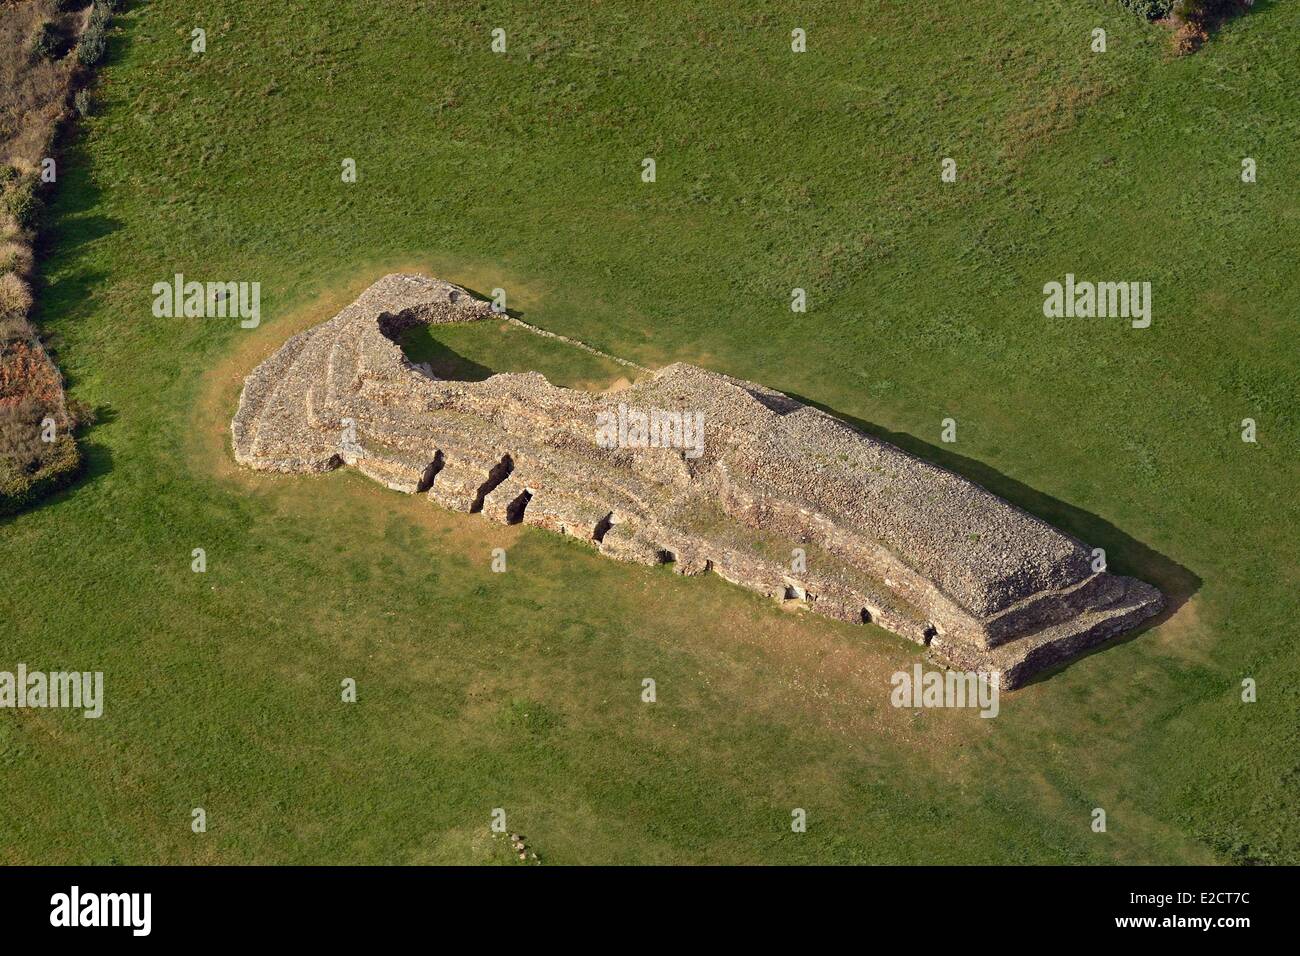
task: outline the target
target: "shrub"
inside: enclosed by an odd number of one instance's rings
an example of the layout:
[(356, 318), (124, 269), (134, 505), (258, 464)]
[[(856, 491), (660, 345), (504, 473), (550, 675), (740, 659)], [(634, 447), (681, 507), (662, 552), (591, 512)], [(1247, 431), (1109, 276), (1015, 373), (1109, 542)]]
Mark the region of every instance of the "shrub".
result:
[(32, 54), (34, 58), (43, 59), (53, 59), (58, 49), (60, 42), (59, 31), (52, 21), (43, 21), (33, 34), (32, 43)]
[(94, 66), (102, 59), (106, 51), (106, 40), (102, 28), (97, 30), (92, 24), (87, 29), (77, 47), (77, 58), (79, 63), (86, 67)]
[(0, 348), (12, 341), (29, 339), (34, 333), (31, 327), (24, 316), (0, 314)]
[(40, 417), (47, 415), (61, 425), (66, 424), (67, 418), (63, 411), (65, 400), (61, 376), (48, 355), (32, 335), (7, 343), (0, 351), (0, 408), (12, 407), (16, 404), (28, 403), (48, 410)]
[(79, 117), (87, 117), (91, 115), (93, 106), (90, 96), (87, 90), (83, 88), (77, 90), (74, 96), (74, 109)]
[(102, 32), (106, 29), (111, 18), (111, 11), (107, 4), (97, 0), (92, 9), (88, 24), (88, 30), (97, 29)]
[(41, 423), (46, 410), (34, 401), (24, 399), (9, 407), (4, 414), (0, 414), (0, 458), (4, 459), (12, 472), (19, 474), (30, 474), (38, 469), (47, 449), (41, 441)]
[(78, 60), (83, 66), (95, 66), (103, 57), (107, 47), (106, 33), (112, 13), (109, 6), (100, 0), (96, 0), (91, 12), (87, 27), (78, 46), (77, 54)]
[(1208, 38), (1208, 34), (1205, 28), (1198, 23), (1184, 20), (1178, 23), (1173, 39), (1173, 47), (1176, 54), (1183, 55), (1195, 52)]
[(1168, 16), (1173, 5), (1173, 0), (1119, 0), (1120, 4), (1126, 8), (1148, 19), (1161, 19)]
[(73, 435), (67, 427), (61, 428), (54, 444), (40, 441), (41, 421), (48, 414), (58, 417), (53, 411), (32, 400), (24, 400), (16, 404), (0, 407), (0, 515), (14, 512), (51, 493), (71, 481), (79, 470), (80, 458)]
[(24, 243), (13, 241), (2, 241), (0, 245), (0, 273), (14, 273), (20, 276), (29, 276), (34, 266), (34, 257), (30, 248)]
[[(70, 481), (79, 468), (80, 458), (73, 432), (77, 426), (76, 419), (63, 412), (64, 398), (58, 373), (38, 345), (32, 340), (29, 327), (23, 326), (0, 345), (0, 515), (18, 510)], [(55, 442), (42, 441), (43, 421), (51, 417), (57, 424)]]
[(31, 293), (26, 284), (15, 272), (7, 272), (0, 276), (0, 315), (10, 316), (19, 315), (25, 315), (32, 303)]
[(75, 398), (67, 398), (66, 408), (70, 421), (70, 427), (75, 430), (95, 426), (98, 421), (98, 412), (96, 408), (83, 400)]
[(33, 228), (36, 224), (40, 210), (40, 199), (36, 191), (37, 181), (35, 175), (29, 174), (10, 186), (4, 197), (6, 210), (20, 229), (24, 230)]

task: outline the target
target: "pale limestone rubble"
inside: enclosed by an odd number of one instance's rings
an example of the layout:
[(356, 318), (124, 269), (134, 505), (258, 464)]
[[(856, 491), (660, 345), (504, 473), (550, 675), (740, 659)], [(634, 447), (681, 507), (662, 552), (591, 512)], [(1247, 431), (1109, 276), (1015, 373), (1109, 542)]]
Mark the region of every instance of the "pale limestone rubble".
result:
[[(595, 394), (553, 386), (538, 372), (496, 374), (482, 382), (440, 381), (407, 359), (394, 339), (412, 323), (447, 323), (500, 318), (465, 289), (427, 277), (395, 274), (383, 277), (335, 317), (294, 337), (247, 378), (232, 426), (234, 455), (246, 467), (286, 472), (322, 472), (346, 464), (400, 492), (424, 494), (437, 505), (503, 522), (535, 525), (586, 541), (608, 557), (645, 564), (669, 563), (682, 575), (709, 571), (766, 596), (805, 603), (808, 609), (843, 621), (872, 623), (928, 647), (934, 660), (957, 669), (1001, 672), (1004, 689), (1142, 622), (1164, 607), (1160, 592), (1139, 580), (1092, 570), (1092, 549), (974, 484), (771, 389), (685, 364), (672, 364), (619, 391)], [(694, 458), (679, 448), (603, 448), (597, 444), (597, 415), (620, 405), (704, 416), (703, 453)], [(793, 549), (806, 552), (806, 572), (791, 572)]]

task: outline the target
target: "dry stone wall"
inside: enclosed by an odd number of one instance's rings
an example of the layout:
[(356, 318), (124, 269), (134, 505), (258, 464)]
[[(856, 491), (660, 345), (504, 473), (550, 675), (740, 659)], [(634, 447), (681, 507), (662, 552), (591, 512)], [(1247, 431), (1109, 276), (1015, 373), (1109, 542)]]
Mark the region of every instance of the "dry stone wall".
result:
[[(287, 472), (320, 472), (348, 465), (400, 492), (423, 495), (443, 507), (574, 536), (616, 559), (646, 564), (669, 563), (683, 575), (712, 571), (741, 586), (844, 621), (874, 623), (930, 648), (932, 658), (963, 670), (999, 671), (1004, 689), (1142, 622), (1164, 606), (1160, 592), (1137, 580), (1092, 570), (1090, 548), (980, 487), (769, 388), (684, 364), (672, 364), (619, 391), (594, 394), (557, 387), (537, 373), (502, 373), (481, 382), (441, 381), (407, 360), (394, 339), (408, 325), (496, 319), (488, 305), (453, 284), (417, 275), (388, 275), (333, 318), (294, 337), (247, 378), (232, 429), (235, 456), (246, 467)], [(691, 438), (691, 423), (702, 422), (702, 441), (680, 441), (686, 447), (640, 447), (634, 429), (619, 428), (619, 441), (599, 440), (601, 426), (627, 419), (626, 410), (664, 416), (674, 440)], [(806, 554), (806, 567), (791, 560), (796, 548)]]

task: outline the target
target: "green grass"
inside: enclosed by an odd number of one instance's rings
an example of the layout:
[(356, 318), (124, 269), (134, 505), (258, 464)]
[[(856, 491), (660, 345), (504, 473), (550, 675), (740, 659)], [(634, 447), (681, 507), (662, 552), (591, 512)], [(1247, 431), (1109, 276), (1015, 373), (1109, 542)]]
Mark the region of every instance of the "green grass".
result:
[(498, 372), (541, 372), (551, 383), (562, 387), (598, 390), (610, 387), (634, 371), (611, 360), (596, 356), (568, 344), (502, 321), (483, 321), (468, 324), (416, 325), (403, 331), (400, 342), (406, 356), (417, 363), (427, 362), (437, 377), (462, 381), (481, 381)]
[[(586, 5), (312, 4), (214, 0), (201, 11), (159, 0), (120, 16), (103, 72), (102, 105), (61, 167), (39, 316), (55, 337), (74, 395), (102, 410), (87, 440), (88, 475), (43, 507), (0, 523), (0, 667), (103, 669), (108, 700), (99, 722), (58, 712), (0, 711), (0, 860), (7, 862), (509, 862), (486, 828), (497, 806), (548, 862), (1300, 862), (1298, 513), (1294, 322), (1300, 312), (1296, 5), (1261, 0), (1194, 57), (1170, 60), (1164, 33), (1108, 1), (750, 4), (740, 13), (682, 3)], [(1000, 717), (890, 708), (888, 675), (916, 661), (916, 648), (883, 633), (792, 615), (725, 583), (618, 565), (571, 541), (442, 512), (347, 473), (317, 479), (239, 474), (222, 443), (240, 373), (305, 320), (314, 300), (412, 262), (473, 289), (505, 288), (525, 320), (650, 366), (686, 360), (802, 395), (961, 472), (1109, 552), (1112, 567), (1146, 576), (1182, 602), (1173, 619), (1003, 699)], [(149, 286), (173, 275), (262, 282), (263, 328), (250, 334), (231, 322), (153, 319)], [(1042, 284), (1065, 275), (1153, 282), (1154, 325), (1042, 318)], [(489, 54), (492, 27), (508, 29), (509, 54)], [(1110, 53), (1088, 52), (1092, 27), (1108, 29)], [(187, 52), (193, 26), (208, 28), (208, 53)], [(958, 159), (958, 183), (939, 183), (940, 157)], [(788, 52), (792, 27), (808, 29), (809, 53)], [(788, 311), (793, 286), (809, 290), (808, 314)], [(1239, 703), (1242, 677), (1259, 681), (1259, 703)], [(809, 833), (790, 833), (791, 808), (809, 810)], [(1237, 179), (1245, 155), (1259, 160), (1258, 184)], [(958, 444), (940, 445), (941, 419), (958, 420)], [(1238, 440), (1243, 417), (1259, 421), (1258, 445)], [(342, 678), (358, 680), (359, 703), (339, 703)], [(193, 806), (208, 810), (209, 833), (189, 832)], [(490, 572), (491, 548), (507, 548), (508, 573)], [(657, 680), (658, 704), (640, 703), (641, 678)], [(492, 369), (510, 359), (489, 349), (469, 359)], [(342, 158), (358, 160), (359, 182), (340, 182)], [(207, 574), (189, 571), (194, 547), (208, 551)], [(657, 183), (639, 181), (646, 155), (657, 158)], [(1108, 833), (1089, 830), (1096, 806), (1108, 810)]]

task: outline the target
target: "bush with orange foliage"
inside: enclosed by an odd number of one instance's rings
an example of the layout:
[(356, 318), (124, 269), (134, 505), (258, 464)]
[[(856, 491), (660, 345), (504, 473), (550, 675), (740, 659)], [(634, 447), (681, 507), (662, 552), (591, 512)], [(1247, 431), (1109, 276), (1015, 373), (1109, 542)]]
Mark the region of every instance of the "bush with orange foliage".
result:
[(1244, 11), (1253, 5), (1253, 0), (1177, 0), (1173, 6), (1171, 19), (1175, 27), (1173, 42), (1175, 52), (1180, 55), (1195, 52), (1208, 38), (1211, 31), (1218, 28), (1225, 20)]

